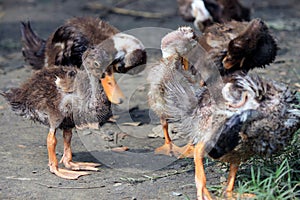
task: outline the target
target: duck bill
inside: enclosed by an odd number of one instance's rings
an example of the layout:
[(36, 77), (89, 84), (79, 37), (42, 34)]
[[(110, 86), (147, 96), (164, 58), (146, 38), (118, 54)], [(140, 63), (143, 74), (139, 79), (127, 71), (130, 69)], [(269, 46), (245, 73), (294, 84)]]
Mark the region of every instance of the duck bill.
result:
[(227, 55), (222, 61), (223, 67), (228, 70), (232, 68), (236, 63), (232, 61), (229, 61), (231, 60), (227, 58)]
[(182, 59), (183, 69), (187, 71), (189, 69), (188, 60), (188, 59), (183, 57)]
[(120, 88), (117, 84), (114, 78), (114, 77), (113, 73), (109, 75), (109, 74), (106, 73), (104, 78), (101, 79), (101, 83), (104, 89), (104, 91), (108, 98), (110, 102), (114, 103), (115, 104), (120, 104), (123, 102), (124, 98), (124, 96)]

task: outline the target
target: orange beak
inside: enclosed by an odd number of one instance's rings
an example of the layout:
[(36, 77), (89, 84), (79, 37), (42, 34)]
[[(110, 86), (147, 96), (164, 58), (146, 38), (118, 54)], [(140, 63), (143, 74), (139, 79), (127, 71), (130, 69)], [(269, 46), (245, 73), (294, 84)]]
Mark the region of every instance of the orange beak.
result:
[(244, 61), (245, 61), (245, 57), (240, 60), (237, 60), (233, 61), (233, 60), (228, 58), (228, 56), (227, 56), (223, 59), (222, 63), (225, 69), (229, 69), (233, 67), (235, 65), (239, 63), (239, 66), (242, 67), (243, 67)]
[(186, 58), (182, 58), (183, 69), (187, 71), (189, 69), (188, 60)]
[(227, 55), (222, 61), (223, 66), (225, 69), (229, 69), (233, 67), (233, 66), (236, 64), (232, 62), (228, 59)]
[(101, 79), (101, 82), (104, 89), (104, 91), (108, 98), (110, 102), (114, 103), (115, 104), (120, 104), (123, 102), (124, 96), (121, 90), (115, 81), (113, 74), (113, 73), (110, 75), (106, 73), (104, 78)]

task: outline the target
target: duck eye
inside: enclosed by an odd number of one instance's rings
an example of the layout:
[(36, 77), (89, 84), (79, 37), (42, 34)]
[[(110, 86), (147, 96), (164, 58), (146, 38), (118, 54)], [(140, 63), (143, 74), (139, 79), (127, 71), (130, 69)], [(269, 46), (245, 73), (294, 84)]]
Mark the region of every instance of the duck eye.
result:
[(94, 61), (94, 65), (95, 67), (99, 67), (101, 65), (96, 61)]
[(76, 72), (74, 71), (72, 71), (67, 74), (71, 77), (72, 77), (76, 75)]

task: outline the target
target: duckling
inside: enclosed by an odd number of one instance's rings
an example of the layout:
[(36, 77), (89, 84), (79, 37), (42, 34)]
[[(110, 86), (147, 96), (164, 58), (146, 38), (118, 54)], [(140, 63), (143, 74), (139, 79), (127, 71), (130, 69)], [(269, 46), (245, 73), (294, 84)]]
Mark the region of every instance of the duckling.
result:
[[(150, 85), (149, 100), (150, 106), (161, 118), (165, 140), (165, 145), (155, 150), (156, 153), (180, 155), (180, 157), (190, 157), (193, 147), (189, 144), (185, 147), (180, 149), (173, 144), (168, 134), (168, 128), (167, 117), (164, 113), (164, 93), (166, 89), (163, 81), (168, 80), (169, 73), (175, 68), (181, 69), (180, 67), (182, 64), (187, 71), (188, 68), (191, 73), (184, 75), (188, 79), (195, 79), (190, 82), (197, 81), (204, 85), (207, 80), (202, 80), (201, 73), (204, 73), (203, 69), (198, 69), (192, 66), (199, 61), (210, 63), (212, 68), (216, 68), (213, 75), (217, 76), (221, 75), (223, 82), (229, 82), (234, 74), (245, 74), (250, 70), (256, 67), (263, 67), (271, 63), (275, 58), (277, 51), (277, 45), (264, 22), (259, 19), (255, 19), (248, 23), (235, 21), (224, 24), (217, 24), (212, 26), (205, 31), (203, 35), (199, 36), (195, 35), (193, 40), (187, 40), (177, 33), (178, 30), (165, 36), (162, 40), (162, 48), (163, 58), (160, 64), (155, 67), (150, 71), (149, 76)], [(238, 47), (240, 51), (233, 50)], [(193, 42), (197, 39), (197, 45)], [(241, 99), (241, 105), (245, 99)], [(183, 57), (183, 49), (185, 55)], [(173, 150), (169, 150), (172, 146)], [(176, 46), (178, 42), (180, 45)]]
[[(254, 155), (266, 157), (279, 153), (291, 142), (293, 135), (300, 127), (300, 103), (295, 94), (286, 85), (273, 81), (265, 80), (256, 75), (234, 75), (231, 82), (226, 83), (221, 90), (225, 106), (221, 107), (215, 105), (214, 101), (210, 93), (210, 87), (195, 88), (180, 72), (172, 71), (165, 84), (168, 89), (165, 93), (165, 113), (170, 116), (175, 120), (181, 120), (181, 130), (189, 135), (195, 145), (194, 155), (195, 169), (195, 178), (197, 189), (197, 199), (212, 199), (210, 194), (206, 187), (206, 179), (202, 159), (206, 153), (214, 159), (230, 163), (230, 169), (227, 186), (225, 192), (226, 196), (231, 197), (234, 186), (235, 177), (240, 163), (245, 161)], [(245, 93), (248, 95), (245, 103), (239, 106), (233, 106), (242, 99)]]
[(277, 53), (277, 45), (275, 40), (267, 26), (262, 20), (257, 18), (252, 20), (249, 22), (241, 22), (233, 21), (222, 24), (216, 24), (208, 28), (198, 40), (201, 47), (208, 52), (208, 58), (212, 61), (219, 71), (224, 80), (225, 79), (236, 73), (246, 73), (254, 68), (262, 68), (274, 61)]
[[(87, 49), (92, 48), (109, 38), (113, 38), (116, 34), (120, 34), (119, 30), (106, 22), (99, 19), (100, 18), (86, 17), (76, 17), (67, 20), (65, 24), (59, 27), (45, 40), (41, 38), (33, 31), (29, 22), (21, 22), (21, 28), (22, 42), (23, 46), (22, 51), (26, 61), (36, 69), (40, 69), (43, 67), (47, 67), (55, 65), (70, 66), (68, 65), (76, 66), (80, 68), (82, 64), (82, 55)], [(146, 53), (143, 47), (140, 49), (135, 49), (127, 60), (132, 59), (136, 64), (139, 59), (142, 65), (146, 63)], [(133, 67), (124, 68), (124, 64), (119, 63), (119, 66), (114, 66), (114, 71), (122, 73), (129, 71)], [(109, 48), (116, 48), (118, 51), (118, 45), (122, 45), (122, 43), (118, 44), (119, 41), (115, 40)], [(116, 38), (121, 38), (117, 36)]]
[(180, 27), (175, 31), (171, 32), (164, 37), (161, 42), (162, 58), (159, 63), (152, 67), (150, 71), (148, 76), (148, 80), (150, 87), (148, 94), (149, 105), (154, 112), (160, 117), (160, 121), (163, 128), (163, 130), (165, 141), (164, 145), (160, 147), (155, 149), (155, 153), (160, 154), (180, 156), (185, 150), (189, 146), (181, 148), (176, 146), (171, 140), (168, 133), (168, 120), (169, 116), (164, 113), (165, 101), (164, 97), (167, 89), (165, 85), (165, 80), (169, 78), (169, 71), (180, 71), (187, 74), (187, 77), (191, 77), (192, 82), (193, 74), (194, 72), (191, 70), (187, 71), (187, 67), (188, 63), (184, 58), (185, 54), (189, 53), (190, 50), (197, 45), (196, 36), (192, 28), (188, 27)]
[[(114, 66), (124, 66), (124, 68), (136, 66), (140, 63), (140, 60), (131, 59), (131, 55), (135, 50), (139, 50), (143, 47), (140, 41), (130, 35), (119, 33), (92, 48), (87, 49), (82, 55), (83, 69), (80, 69), (76, 66), (55, 66), (44, 67), (37, 71), (24, 83), (18, 88), (14, 88), (2, 94), (6, 99), (15, 113), (24, 117), (43, 124), (49, 126), (49, 131), (47, 139), (47, 143), (50, 171), (56, 175), (66, 179), (76, 179), (81, 176), (89, 174), (86, 172), (73, 171), (75, 170), (88, 170), (97, 171), (99, 164), (95, 163), (72, 162), (71, 144), (72, 130), (75, 127), (79, 129), (86, 128), (98, 128), (102, 125), (112, 116), (111, 107), (111, 103), (122, 103), (123, 95), (113, 78), (113, 74)], [(57, 141), (55, 136), (57, 129), (63, 129), (64, 147), (64, 153), (61, 162), (70, 170), (59, 168), (55, 150)], [(117, 50), (111, 46), (117, 39), (118, 43)]]
[(224, 23), (232, 21), (230, 20), (243, 21), (250, 21), (250, 9), (245, 7), (237, 0), (177, 0), (180, 15), (181, 15), (184, 20), (190, 22), (194, 22), (195, 27), (204, 32), (206, 28), (216, 23)]

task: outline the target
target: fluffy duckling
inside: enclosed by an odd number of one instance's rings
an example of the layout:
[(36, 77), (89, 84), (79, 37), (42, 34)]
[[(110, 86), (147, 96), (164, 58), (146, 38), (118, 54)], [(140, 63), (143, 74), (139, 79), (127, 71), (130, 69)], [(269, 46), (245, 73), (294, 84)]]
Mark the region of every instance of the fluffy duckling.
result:
[[(255, 19), (248, 23), (235, 21), (224, 24), (216, 24), (207, 29), (204, 34), (198, 37), (195, 35), (188, 40), (180, 35), (178, 30), (165, 36), (162, 40), (162, 49), (163, 57), (159, 65), (153, 67), (149, 74), (150, 87), (149, 98), (150, 107), (160, 116), (165, 139), (165, 145), (156, 149), (156, 153), (182, 155), (180, 157), (189, 156), (192, 150), (192, 146), (188, 144), (185, 148), (178, 148), (172, 143), (167, 131), (168, 127), (167, 119), (168, 117), (164, 112), (164, 103), (165, 105), (164, 93), (166, 89), (163, 81), (168, 80), (169, 73), (174, 69), (179, 69), (182, 73), (186, 73), (185, 77), (193, 82), (200, 80), (199, 76), (204, 73), (204, 68), (200, 69), (195, 68), (192, 64), (196, 63), (200, 60), (207, 64), (211, 64), (211, 68), (217, 68), (214, 72), (215, 76), (221, 75), (223, 81), (228, 82), (234, 74), (244, 74), (256, 67), (263, 67), (272, 62), (275, 58), (277, 50), (277, 46), (275, 41), (269, 32), (267, 26), (259, 19)], [(189, 72), (182, 70), (182, 64), (185, 69), (189, 69)], [(205, 78), (204, 82), (208, 82)], [(194, 43), (197, 39), (197, 44)], [(189, 28), (191, 32), (193, 30)]]
[(250, 21), (250, 9), (245, 7), (237, 0), (177, 0), (180, 15), (181, 15), (184, 20), (190, 22), (194, 22), (195, 27), (202, 31), (203, 31), (208, 27), (215, 23), (224, 23), (232, 21), (230, 20), (243, 21)]
[[(142, 43), (136, 38), (128, 34), (120, 33), (117, 29), (105, 22), (97, 18), (87, 17), (80, 17), (70, 19), (63, 25), (58, 28), (46, 41), (38, 37), (31, 28), (30, 23), (22, 23), (21, 29), (23, 46), (22, 51), (26, 61), (33, 66), (34, 69), (40, 69), (44, 67), (59, 66), (74, 66), (81, 68), (83, 60), (83, 56), (84, 52), (89, 51), (90, 59), (90, 66), (94, 66), (92, 70), (97, 70), (101, 64), (109, 64), (104, 62), (110, 62), (114, 60), (106, 74), (105, 79), (102, 79), (102, 82), (110, 101), (117, 104), (122, 102), (120, 97), (123, 95), (115, 93), (115, 98), (113, 98), (112, 93), (115, 87), (118, 87), (114, 79), (113, 72), (126, 73), (130, 70), (146, 63), (146, 52)], [(87, 63), (89, 58), (85, 58)], [(107, 56), (103, 54), (107, 52)]]
[[(22, 51), (26, 61), (36, 69), (40, 69), (44, 67), (56, 65), (68, 66), (70, 65), (80, 67), (82, 63), (82, 55), (87, 49), (92, 48), (109, 38), (117, 37), (108, 48), (112, 49), (121, 50), (117, 48), (121, 45), (125, 45), (118, 41), (121, 37), (116, 35), (121, 34), (119, 30), (106, 22), (99, 19), (100, 18), (86, 17), (77, 17), (67, 20), (65, 24), (57, 28), (57, 30), (52, 33), (47, 40), (41, 38), (33, 31), (29, 22), (22, 22), (21, 25), (22, 40), (23, 46)], [(131, 55), (125, 59), (125, 60), (137, 63), (138, 60), (141, 64), (145, 64), (146, 60), (146, 53), (142, 45), (140, 49), (135, 48)], [(123, 67), (126, 65), (120, 62), (114, 66), (114, 71), (117, 72), (124, 73), (136, 66), (129, 65), (127, 69)], [(120, 52), (120, 57), (127, 52)]]
[[(13, 111), (17, 114), (29, 119), (40, 122), (50, 127), (47, 139), (47, 144), (49, 160), (49, 167), (51, 172), (60, 177), (68, 179), (76, 179), (80, 176), (89, 174), (86, 172), (73, 171), (76, 170), (91, 170), (96, 171), (99, 164), (93, 163), (72, 162), (71, 144), (72, 130), (75, 127), (80, 129), (85, 127), (94, 128), (98, 128), (108, 120), (112, 116), (111, 109), (111, 103), (121, 103), (123, 96), (112, 75), (114, 66), (119, 65), (125, 68), (135, 66), (140, 63), (140, 60), (134, 61), (131, 57), (131, 53), (142, 48), (142, 44), (135, 38), (127, 34), (119, 33), (99, 44), (85, 51), (82, 56), (83, 64), (83, 69), (81, 70), (74, 66), (58, 66), (54, 65), (37, 70), (25, 83), (20, 86), (2, 94), (11, 106)], [(59, 168), (55, 150), (57, 141), (55, 135), (58, 128), (63, 130), (64, 146), (64, 153), (61, 162), (70, 170)], [(118, 49), (110, 48), (116, 39), (119, 41)]]
[[(240, 163), (245, 161), (254, 155), (258, 155), (262, 157), (268, 157), (281, 151), (291, 142), (293, 135), (300, 127), (300, 103), (295, 94), (286, 85), (273, 81), (264, 80), (258, 76), (254, 75), (244, 75), (246, 76), (235, 75), (230, 83), (226, 83), (220, 91), (224, 99), (224, 107), (216, 106), (210, 92), (210, 87), (196, 88), (189, 83), (183, 75), (174, 70), (165, 84), (168, 89), (165, 94), (165, 113), (177, 120), (181, 120), (181, 130), (187, 133), (193, 141), (195, 145), (194, 155), (195, 169), (195, 178), (197, 189), (197, 199), (212, 199), (209, 192), (206, 187), (206, 179), (202, 159), (206, 153), (214, 159), (230, 163), (230, 169), (226, 191), (228, 197), (232, 196), (236, 174)], [(236, 106), (246, 94), (246, 101), (238, 106)]]
[(160, 118), (161, 124), (162, 124), (165, 141), (164, 145), (156, 149), (154, 153), (160, 154), (180, 156), (185, 150), (185, 147), (181, 148), (176, 146), (171, 140), (168, 133), (168, 120), (169, 116), (165, 114), (165, 91), (169, 88), (166, 88), (165, 84), (165, 80), (169, 79), (169, 75), (170, 71), (179, 71), (182, 73), (186, 73), (188, 78), (189, 77), (193, 78), (193, 74), (192, 70), (186, 71), (188, 66), (187, 59), (186, 61), (183, 57), (189, 53), (197, 44), (196, 36), (192, 28), (188, 27), (181, 27), (174, 31), (168, 34), (163, 38), (161, 42), (162, 58), (158, 64), (152, 67), (149, 73), (148, 77), (148, 81), (150, 85), (149, 93), (148, 94), (149, 104), (151, 108)]
[[(234, 21), (222, 24), (216, 24), (208, 28), (199, 38), (198, 42), (203, 49), (208, 52), (208, 59), (210, 59), (218, 69), (221, 75), (224, 79), (233, 74), (239, 72), (246, 73), (253, 68), (264, 67), (274, 61), (277, 53), (277, 45), (266, 24), (260, 19), (254, 19), (249, 22), (240, 22)], [(189, 58), (194, 60), (194, 64), (197, 61), (193, 58)]]

